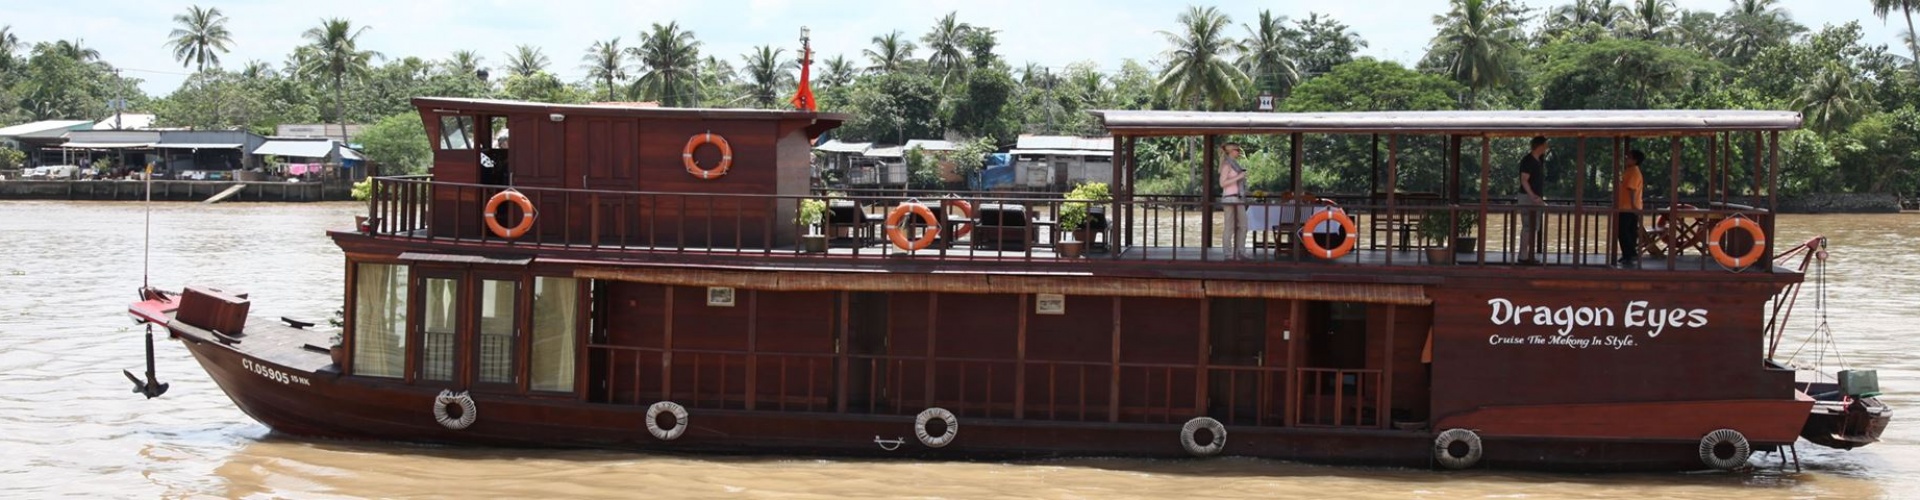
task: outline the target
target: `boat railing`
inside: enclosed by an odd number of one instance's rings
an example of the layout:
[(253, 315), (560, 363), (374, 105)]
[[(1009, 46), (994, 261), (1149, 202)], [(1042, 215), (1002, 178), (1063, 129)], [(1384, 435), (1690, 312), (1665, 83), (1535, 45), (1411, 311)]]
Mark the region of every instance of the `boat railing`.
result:
[[(1729, 205), (1648, 207), (1638, 228), (1620, 227), (1613, 208), (1592, 204), (1518, 205), (1506, 200), (1454, 204), (1430, 198), (1255, 198), (1234, 204), (1179, 196), (1135, 196), (1104, 200), (986, 196), (903, 199), (892, 196), (702, 194), (517, 187), (438, 182), (411, 178), (379, 178), (373, 184), (366, 231), (378, 237), (484, 247), (622, 254), (695, 254), (722, 257), (912, 261), (1074, 262), (1082, 265), (1211, 262), (1242, 266), (1285, 265), (1417, 266), (1444, 263), (1471, 266), (1504, 265), (1519, 261), (1524, 216), (1537, 213), (1536, 258), (1549, 266), (1607, 268), (1614, 262), (1616, 231), (1641, 231), (1642, 270), (1720, 271), (1709, 254), (1713, 227), (1735, 216), (1755, 221), (1763, 236), (1772, 234), (1773, 218), (1767, 211)], [(493, 196), (510, 189), (527, 197), (535, 218), (525, 233), (505, 238), (485, 223)], [(1230, 214), (1242, 215), (1248, 222), (1242, 259), (1233, 259), (1226, 224)], [(524, 216), (514, 203), (499, 203), (492, 213), (501, 228), (517, 226)], [(1732, 231), (1719, 247), (1742, 256), (1754, 241), (1741, 231)], [(914, 201), (928, 208), (932, 221), (914, 214), (890, 218), (896, 208)], [(1330, 255), (1311, 247), (1337, 248), (1345, 234), (1355, 239), (1351, 252)], [(1085, 212), (1081, 226), (1069, 231), (1061, 223), (1069, 212)], [(809, 205), (825, 211), (815, 225), (798, 217)], [(897, 228), (906, 244), (926, 243), (909, 252), (889, 236)], [(809, 248), (806, 236), (817, 235), (825, 248)], [(1068, 242), (1081, 242), (1080, 252), (1068, 252)], [(1773, 249), (1763, 246), (1759, 263)], [(1426, 250), (1449, 246), (1451, 253)], [(1352, 226), (1337, 222), (1342, 213)]]
[(1381, 385), (1381, 370), (1365, 370), (1300, 368), (1296, 380), (1295, 393), (1301, 396), (1294, 410), (1295, 421), (1302, 426), (1353, 427), (1370, 427), (1385, 428), (1388, 421), (1386, 397)]

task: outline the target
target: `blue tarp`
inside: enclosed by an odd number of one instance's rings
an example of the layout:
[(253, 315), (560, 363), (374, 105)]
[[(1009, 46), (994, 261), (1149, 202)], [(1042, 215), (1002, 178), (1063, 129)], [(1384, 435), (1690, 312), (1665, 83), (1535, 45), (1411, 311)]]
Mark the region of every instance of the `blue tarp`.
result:
[(1015, 170), (1012, 165), (1012, 156), (1007, 153), (994, 153), (989, 155), (979, 176), (979, 182), (975, 189), (986, 190), (991, 190), (1004, 186), (1014, 185), (1016, 180)]

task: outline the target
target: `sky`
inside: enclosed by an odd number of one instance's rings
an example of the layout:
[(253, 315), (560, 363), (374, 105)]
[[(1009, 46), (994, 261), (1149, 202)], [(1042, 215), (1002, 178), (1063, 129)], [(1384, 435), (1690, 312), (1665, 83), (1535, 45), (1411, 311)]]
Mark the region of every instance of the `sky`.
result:
[[(94, 0), (70, 3), (39, 0), (0, 0), (0, 25), (10, 25), (23, 43), (79, 38), (128, 76), (143, 79), (142, 90), (157, 97), (173, 92), (189, 74), (165, 46), (176, 16), (192, 5), (218, 7), (228, 18), (234, 46), (221, 59), (223, 67), (236, 68), (253, 59), (279, 65), (302, 40), (300, 34), (328, 17), (343, 17), (368, 28), (360, 45), (391, 58), (413, 56), (438, 60), (459, 49), (477, 50), (486, 66), (499, 68), (517, 44), (540, 46), (552, 62), (548, 70), (571, 82), (585, 79), (580, 59), (592, 42), (618, 36), (627, 47), (651, 24), (678, 21), (703, 41), (703, 54), (724, 54), (737, 66), (751, 47), (770, 44), (795, 51), (801, 26), (810, 26), (818, 61), (839, 54), (856, 61), (874, 36), (898, 29), (917, 41), (945, 13), (956, 10), (960, 21), (999, 29), (999, 53), (1017, 67), (1031, 61), (1053, 69), (1088, 60), (1109, 72), (1126, 59), (1153, 60), (1167, 47), (1158, 30), (1171, 30), (1187, 3), (1138, 0), (989, 0), (829, 1), (759, 0), (691, 2), (676, 0), (259, 0), (238, 1)], [(1361, 54), (1411, 64), (1420, 58), (1435, 30), (1431, 18), (1447, 9), (1445, 0), (1223, 1), (1209, 2), (1231, 16), (1236, 25), (1251, 22), (1263, 8), (1296, 19), (1320, 11), (1348, 24), (1371, 44)], [(1810, 27), (1860, 21), (1869, 43), (1900, 47), (1896, 33), (1905, 28), (1899, 16), (1885, 22), (1872, 15), (1869, 0), (1782, 0), (1781, 5), (1799, 22)], [(1676, 0), (1680, 8), (1725, 11), (1730, 0)], [(1522, 0), (1533, 7), (1548, 7), (1572, 0)], [(1246, 29), (1237, 26), (1229, 32), (1243, 37)]]

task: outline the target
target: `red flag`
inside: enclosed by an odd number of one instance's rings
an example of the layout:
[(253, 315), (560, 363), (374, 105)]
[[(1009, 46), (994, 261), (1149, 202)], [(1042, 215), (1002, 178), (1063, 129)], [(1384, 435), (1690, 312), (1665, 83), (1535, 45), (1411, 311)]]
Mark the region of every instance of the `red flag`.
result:
[(810, 48), (806, 48), (801, 60), (801, 72), (796, 93), (792, 98), (791, 102), (798, 110), (807, 111), (816, 111), (816, 105), (815, 98), (810, 83), (810, 75), (811, 55)]

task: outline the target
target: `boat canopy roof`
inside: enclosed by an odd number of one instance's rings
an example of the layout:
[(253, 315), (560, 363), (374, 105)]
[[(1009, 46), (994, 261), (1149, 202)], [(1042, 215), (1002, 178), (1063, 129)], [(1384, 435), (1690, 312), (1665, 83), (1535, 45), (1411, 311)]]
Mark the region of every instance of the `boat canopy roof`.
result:
[(560, 104), (507, 100), (439, 97), (415, 97), (412, 104), (424, 111), (440, 110), (466, 112), (525, 113), (574, 113), (596, 116), (613, 116), (661, 119), (702, 120), (716, 119), (731, 120), (806, 120), (837, 125), (850, 117), (843, 113), (824, 113), (790, 110), (693, 108), (679, 108), (612, 104)]
[(1333, 133), (1338, 134), (1383, 133), (1513, 136), (1687, 135), (1731, 131), (1785, 131), (1799, 128), (1803, 120), (1799, 112), (1748, 110), (1600, 110), (1321, 112), (1296, 113), (1099, 110), (1091, 111), (1112, 134), (1124, 136), (1183, 136), (1225, 134)]

